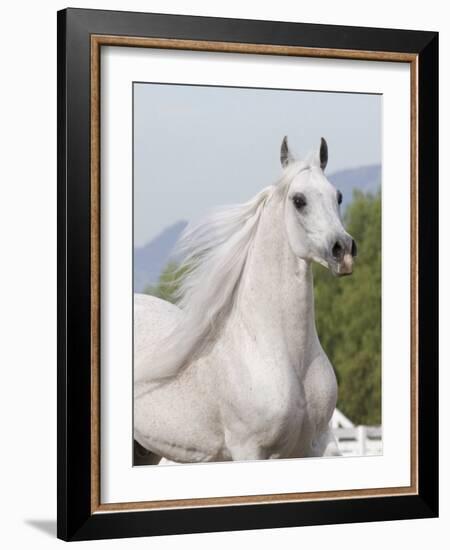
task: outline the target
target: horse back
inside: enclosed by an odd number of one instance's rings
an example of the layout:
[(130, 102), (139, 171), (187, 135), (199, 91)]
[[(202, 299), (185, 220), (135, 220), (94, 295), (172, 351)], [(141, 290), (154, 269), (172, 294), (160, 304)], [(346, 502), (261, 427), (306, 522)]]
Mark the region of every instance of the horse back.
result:
[(154, 353), (161, 353), (161, 344), (174, 328), (182, 315), (182, 311), (176, 306), (168, 302), (155, 297), (142, 294), (134, 294), (134, 368), (135, 382), (145, 377), (151, 367), (151, 358)]

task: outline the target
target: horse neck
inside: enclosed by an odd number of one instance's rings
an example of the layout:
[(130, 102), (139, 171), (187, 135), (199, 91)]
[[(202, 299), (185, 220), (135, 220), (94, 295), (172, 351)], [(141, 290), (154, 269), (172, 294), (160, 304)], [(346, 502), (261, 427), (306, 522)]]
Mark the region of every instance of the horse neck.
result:
[(289, 245), (285, 229), (283, 201), (273, 197), (265, 207), (257, 229), (254, 242), (249, 253), (241, 282), (237, 304), (237, 313), (242, 320), (245, 327), (267, 348), (264, 352), (281, 354), (292, 366), (301, 368), (304, 363), (310, 360), (318, 341), (315, 325), (314, 312), (313, 278), (310, 264), (294, 255)]

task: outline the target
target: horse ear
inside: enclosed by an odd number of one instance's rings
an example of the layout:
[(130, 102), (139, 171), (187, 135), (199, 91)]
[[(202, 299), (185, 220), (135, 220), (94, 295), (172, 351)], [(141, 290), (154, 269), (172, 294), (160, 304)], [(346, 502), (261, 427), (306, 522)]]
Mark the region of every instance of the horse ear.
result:
[(288, 142), (287, 136), (285, 136), (282, 141), (280, 154), (280, 158), (281, 164), (283, 168), (289, 166), (287, 165), (294, 161), (294, 158), (289, 151)]
[(320, 166), (322, 170), (325, 170), (328, 160), (328, 146), (326, 140), (322, 137), (321, 139), (320, 150), (319, 154)]

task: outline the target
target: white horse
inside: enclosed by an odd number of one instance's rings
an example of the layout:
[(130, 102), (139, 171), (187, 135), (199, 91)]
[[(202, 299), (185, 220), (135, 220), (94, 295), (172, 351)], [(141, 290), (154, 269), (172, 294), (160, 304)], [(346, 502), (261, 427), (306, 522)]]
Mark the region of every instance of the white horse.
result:
[(294, 160), (285, 137), (281, 147), (282, 176), (277, 183), (263, 190), (247, 203), (218, 210), (202, 223), (184, 233), (180, 243), (189, 270), (181, 280), (179, 307), (153, 297), (135, 295), (134, 438), (143, 463), (158, 463), (161, 458), (181, 463), (215, 461), (269, 459), (336, 455), (340, 452), (328, 426), (338, 398), (334, 370), (320, 344), (316, 330), (311, 263), (315, 261), (327, 267), (337, 276), (351, 274), (356, 245), (342, 225), (339, 205), (343, 197), (324, 176), (328, 155), (327, 144), (322, 137), (319, 151), (303, 161)]

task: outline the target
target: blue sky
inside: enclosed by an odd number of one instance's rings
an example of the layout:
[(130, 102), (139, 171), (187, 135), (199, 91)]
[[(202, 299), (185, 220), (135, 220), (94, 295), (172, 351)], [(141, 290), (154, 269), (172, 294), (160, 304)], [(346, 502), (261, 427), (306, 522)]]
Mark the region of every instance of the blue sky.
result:
[(318, 147), (321, 135), (326, 138), (329, 148), (328, 173), (359, 166), (381, 163), (381, 121), (382, 97), (378, 95), (287, 90), (275, 90), (134, 83), (134, 218), (135, 246), (144, 245), (166, 227), (179, 220), (195, 221), (214, 206), (245, 201), (280, 176), (279, 150), (283, 136), (288, 135), (291, 149), (301, 157)]

